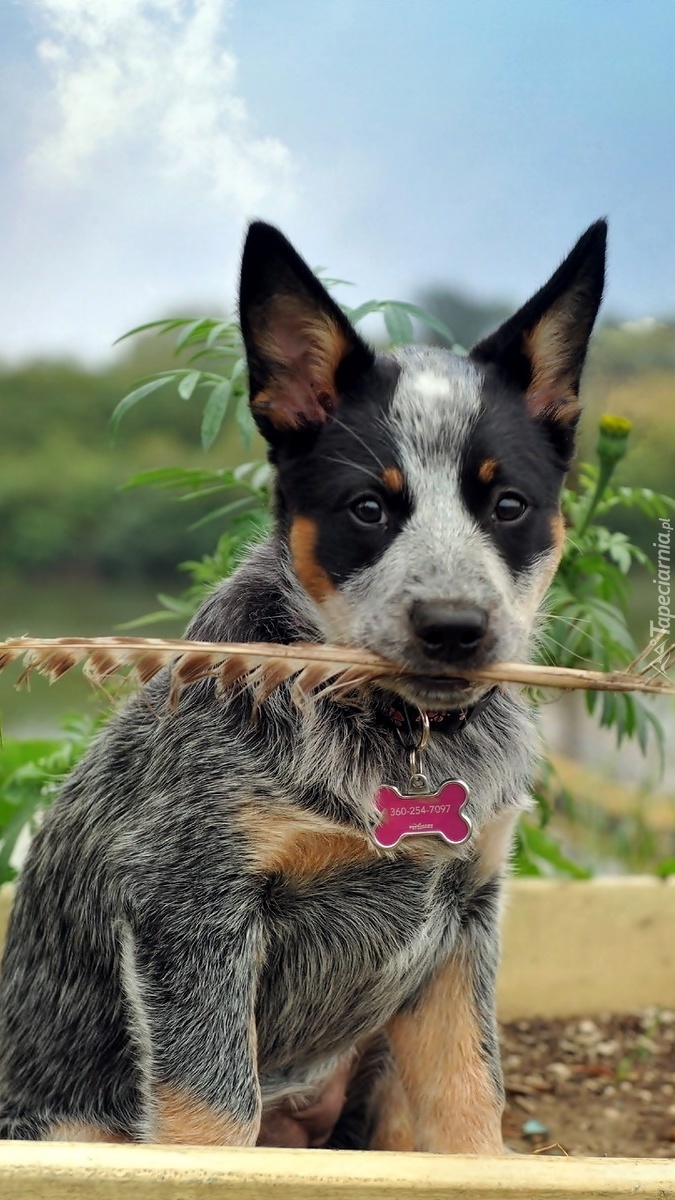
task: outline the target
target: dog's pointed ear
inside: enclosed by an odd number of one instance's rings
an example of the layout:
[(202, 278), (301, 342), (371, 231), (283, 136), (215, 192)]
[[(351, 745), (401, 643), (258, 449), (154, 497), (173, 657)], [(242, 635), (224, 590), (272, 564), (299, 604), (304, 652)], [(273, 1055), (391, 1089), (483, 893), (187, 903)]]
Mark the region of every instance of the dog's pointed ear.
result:
[(262, 434), (272, 442), (291, 431), (319, 427), (337, 407), (341, 390), (372, 364), (374, 356), (312, 271), (276, 227), (256, 221), (249, 228), (243, 251), (239, 303), (241, 328), (247, 356), (251, 409)]
[(550, 422), (562, 430), (573, 430), (579, 411), (579, 385), (590, 336), (602, 297), (604, 282), (607, 223), (603, 219), (590, 226), (552, 277), (520, 310), (493, 333), (472, 348), (469, 355), (478, 362), (494, 364), (524, 391), (529, 411), (534, 418)]

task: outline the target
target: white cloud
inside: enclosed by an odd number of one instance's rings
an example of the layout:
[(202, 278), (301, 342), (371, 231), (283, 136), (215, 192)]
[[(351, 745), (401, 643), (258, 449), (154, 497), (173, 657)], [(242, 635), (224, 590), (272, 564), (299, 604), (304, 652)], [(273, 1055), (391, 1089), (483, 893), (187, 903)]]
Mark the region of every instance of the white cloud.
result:
[(292, 159), (286, 146), (276, 138), (258, 136), (237, 86), (237, 60), (224, 43), (233, 0), (29, 0), (45, 31), (37, 49), (50, 78), (53, 102), (31, 159), (40, 180), (85, 186), (113, 153), (117, 162), (122, 155), (137, 167), (140, 179), (160, 176), (168, 187), (188, 184), (192, 194), (227, 203), (245, 213), (254, 212), (269, 195), (291, 194)]

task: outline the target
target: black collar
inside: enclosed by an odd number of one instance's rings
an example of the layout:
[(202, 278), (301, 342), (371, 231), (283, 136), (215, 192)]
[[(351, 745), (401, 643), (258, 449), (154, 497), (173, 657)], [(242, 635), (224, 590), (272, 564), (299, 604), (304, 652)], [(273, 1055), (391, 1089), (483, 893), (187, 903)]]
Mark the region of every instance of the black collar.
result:
[[(443, 711), (426, 711), (431, 732), (438, 732), (450, 735), (461, 732), (474, 718), (488, 706), (498, 689), (497, 684), (473, 705), (462, 709)], [(414, 733), (421, 728), (421, 711), (402, 700), (389, 702), (385, 699), (377, 708), (378, 722), (405, 735), (406, 732)]]

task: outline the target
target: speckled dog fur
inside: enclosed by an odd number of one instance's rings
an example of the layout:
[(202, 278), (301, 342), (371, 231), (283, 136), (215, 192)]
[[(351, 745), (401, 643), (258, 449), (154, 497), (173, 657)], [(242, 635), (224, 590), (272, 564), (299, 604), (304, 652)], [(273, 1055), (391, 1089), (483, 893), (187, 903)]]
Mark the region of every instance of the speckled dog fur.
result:
[(428, 348), (373, 355), (281, 233), (258, 222), (249, 229), (242, 268), (241, 321), (248, 357), (252, 408), (275, 468), (275, 532), (207, 599), (188, 629), (191, 638), (230, 641), (339, 641), (376, 650), (412, 672), (395, 697), (365, 690), (348, 703), (323, 700), (301, 716), (282, 686), (252, 719), (250, 696), (219, 697), (209, 682), (187, 688), (177, 713), (167, 711), (168, 679), (161, 675), (112, 719), (68, 780), (35, 839), (17, 890), (0, 983), (0, 1137), (247, 1145), (266, 1140), (275, 1112), (302, 1113), (342, 1075), (346, 1090), (320, 1142), (332, 1146), (500, 1153), (502, 1090), (494, 1017), (500, 890), (515, 820), (527, 799), (537, 748), (532, 716), (515, 691), (499, 689), (464, 727), (434, 731), (424, 762), (433, 787), (453, 776), (469, 784), (473, 836), (454, 849), (435, 837), (411, 837), (385, 852), (373, 840), (376, 792), (385, 780), (405, 786), (406, 754), (387, 715), (391, 703), (437, 710), (472, 709), (486, 687), (461, 683), (451, 669), (527, 656), (537, 612), (562, 550), (559, 492), (572, 454), (580, 374), (603, 287), (605, 225), (592, 225), (546, 286), (500, 329), (463, 357)]

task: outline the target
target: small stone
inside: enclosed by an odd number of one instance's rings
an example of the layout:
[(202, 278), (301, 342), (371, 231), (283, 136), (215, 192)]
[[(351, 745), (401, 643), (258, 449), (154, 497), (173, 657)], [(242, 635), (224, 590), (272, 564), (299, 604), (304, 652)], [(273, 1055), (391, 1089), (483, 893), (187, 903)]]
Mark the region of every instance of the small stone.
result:
[(530, 1028), (530, 1024), (527, 1020), (522, 1020), (516, 1023), (516, 1028), (521, 1032), (528, 1032)]
[(675, 1087), (671, 1084), (665, 1083), (661, 1085), (661, 1093), (666, 1096), (670, 1096), (675, 1094)]
[(576, 1041), (578, 1045), (587, 1046), (594, 1046), (602, 1040), (602, 1034), (593, 1021), (587, 1019), (580, 1022), (578, 1032), (576, 1036)]
[(503, 1064), (505, 1071), (517, 1070), (521, 1066), (522, 1060), (522, 1056), (515, 1054), (509, 1054)]
[(616, 1054), (619, 1048), (619, 1043), (615, 1040), (610, 1040), (606, 1041), (600, 1042), (595, 1046), (595, 1052), (602, 1057), (610, 1057)]
[(524, 1137), (528, 1139), (543, 1139), (549, 1136), (549, 1129), (537, 1119), (530, 1119), (523, 1123), (522, 1132)]
[(646, 1089), (639, 1089), (636, 1094), (640, 1101), (645, 1104), (651, 1104), (653, 1100), (653, 1096), (652, 1092)]
[(675, 1117), (675, 1103), (666, 1108), (666, 1115), (670, 1117)]
[(607, 1085), (603, 1090), (602, 1095), (608, 1097), (616, 1095), (617, 1090), (615, 1086), (611, 1085)]
[(567, 1064), (560, 1062), (553, 1062), (548, 1065), (547, 1069), (547, 1073), (552, 1076), (556, 1081), (561, 1083), (570, 1081), (572, 1074), (572, 1070)]
[(619, 1085), (619, 1089), (623, 1092), (630, 1092), (633, 1090), (633, 1086), (630, 1080), (622, 1080)]
[(663, 1010), (660, 1014), (660, 1021), (662, 1025), (675, 1025), (675, 1011), (669, 1010)]
[(550, 1085), (541, 1074), (532, 1073), (524, 1076), (523, 1083), (534, 1091), (550, 1091)]
[(612, 1121), (620, 1119), (621, 1114), (620, 1110), (613, 1107), (607, 1107), (604, 1111), (603, 1116), (604, 1114), (605, 1119)]
[(640, 1012), (639, 1017), (640, 1023), (643, 1028), (646, 1028), (652, 1025), (659, 1020), (660, 1014), (658, 1008), (655, 1006), (649, 1006)]

